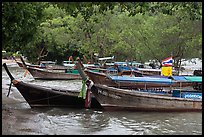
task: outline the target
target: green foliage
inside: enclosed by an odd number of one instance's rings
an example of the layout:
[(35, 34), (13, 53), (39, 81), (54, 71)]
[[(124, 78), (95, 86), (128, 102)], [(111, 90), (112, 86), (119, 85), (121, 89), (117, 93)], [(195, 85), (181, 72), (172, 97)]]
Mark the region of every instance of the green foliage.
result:
[(99, 53), (99, 57), (110, 56), (115, 56), (117, 60), (121, 61), (126, 59), (143, 62), (154, 59), (159, 62), (163, 59), (173, 55), (175, 58), (175, 65), (179, 65), (178, 62), (184, 58), (202, 57), (202, 3), (198, 2), (74, 2), (52, 3), (16, 3), (18, 2), (8, 3), (3, 2), (2, 5), (2, 23), (3, 49), (10, 51), (22, 51), (23, 55), (27, 56), (29, 60), (36, 61), (43, 46), (50, 53), (43, 59), (62, 60), (66, 60), (70, 55), (79, 56), (86, 55), (89, 60), (94, 53)]
[[(201, 37), (196, 36), (197, 40), (193, 40), (193, 31), (196, 31), (198, 35), (201, 34), (201, 29), (195, 30), (196, 25), (191, 25), (189, 30), (189, 25), (193, 22), (199, 22), (188, 18), (179, 18), (176, 16), (160, 13), (153, 16), (149, 16), (149, 14), (138, 14), (134, 16), (130, 17), (128, 11), (121, 13), (117, 12), (119, 9), (114, 9), (113, 12), (108, 11), (103, 14), (99, 14), (91, 16), (88, 22), (84, 21), (82, 22), (83, 24), (77, 32), (85, 35), (78, 35), (82, 39), (75, 45), (79, 45), (84, 51), (88, 51), (92, 53), (97, 52), (99, 53), (99, 56), (107, 56), (111, 54), (115, 55), (120, 60), (130, 59), (131, 60), (137, 60), (142, 62), (147, 61), (150, 59), (156, 59), (159, 63), (163, 59), (168, 57), (172, 55), (178, 57), (178, 61), (182, 58), (187, 58), (188, 54), (189, 45), (192, 40), (197, 43)], [(88, 30), (89, 37), (84, 37)], [(195, 54), (200, 51), (194, 50)]]
[(2, 5), (2, 43), (3, 49), (11, 51), (13, 50), (14, 52), (19, 50), (23, 50), (23, 47), (30, 41), (32, 41), (33, 36), (36, 32), (36, 28), (39, 24), (41, 21), (42, 15), (42, 11), (46, 5), (45, 3), (41, 3), (35, 2), (37, 3), (27, 2), (3, 2)]

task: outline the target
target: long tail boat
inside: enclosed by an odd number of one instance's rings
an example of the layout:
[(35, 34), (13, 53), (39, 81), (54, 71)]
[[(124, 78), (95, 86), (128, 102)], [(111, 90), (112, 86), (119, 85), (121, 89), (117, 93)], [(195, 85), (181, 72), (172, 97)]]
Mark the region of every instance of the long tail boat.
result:
[[(136, 76), (137, 74), (138, 73), (141, 75), (150, 75), (148, 76), (155, 75), (161, 75), (161, 69), (154, 69), (146, 68), (142, 68), (138, 67), (141, 65), (144, 66), (144, 65), (140, 63), (128, 62), (127, 60), (124, 62), (115, 62), (114, 65), (115, 67), (116, 65), (119, 71), (123, 71), (126, 70), (124, 71), (132, 70), (133, 74), (134, 72)], [(132, 64), (131, 66), (129, 65)]]
[(202, 81), (202, 77), (196, 76), (192, 77), (195, 79), (193, 79), (189, 76), (172, 76), (173, 80), (168, 78), (160, 77), (142, 76), (144, 77), (124, 76), (117, 76), (105, 74), (106, 73), (95, 72), (86, 69), (84, 71), (89, 78), (91, 80), (96, 84), (101, 84), (113, 87), (123, 88), (132, 89), (144, 89), (151, 88), (170, 87), (177, 87), (175, 88), (181, 87), (179, 88), (186, 87), (190, 87), (188, 86), (194, 87), (198, 87), (198, 85), (201, 89), (199, 90), (202, 90), (202, 84), (201, 86)]
[[(166, 92), (161, 93), (161, 92), (144, 91), (134, 90), (123, 89), (111, 87), (104, 85), (98, 84), (94, 84), (94, 86), (92, 86), (91, 90), (95, 97), (101, 105), (105, 110), (113, 111), (117, 110), (138, 111), (150, 111), (175, 112), (179, 112), (202, 111), (202, 93), (192, 92), (182, 92), (180, 93), (184, 95), (182, 96), (176, 96), (176, 94), (170, 94)], [(186, 98), (190, 96), (196, 97), (198, 98)]]
[[(192, 91), (194, 90), (188, 91), (187, 90), (181, 91), (184, 89), (174, 89), (173, 91), (169, 90), (169, 92), (165, 91), (158, 91), (153, 89), (151, 90), (145, 89), (141, 90), (125, 89), (120, 88), (112, 87), (102, 84), (97, 84), (93, 82), (95, 84), (87, 84), (87, 88), (91, 89), (91, 91), (94, 95), (97, 100), (105, 110), (115, 111), (116, 110), (137, 111), (149, 111), (170, 112), (183, 112), (196, 111), (201, 112), (202, 110), (202, 92), (198, 91)], [(81, 69), (79, 64), (77, 64), (77, 68), (79, 71), (84, 81), (87, 81), (86, 83), (90, 83), (93, 81), (89, 80), (88, 78), (85, 74), (85, 72)]]
[(81, 78), (81, 77), (77, 71), (78, 70), (69, 70), (69, 71), (66, 69), (61, 72), (62, 71), (57, 70), (47, 69), (41, 68), (31, 67), (27, 65), (26, 64), (22, 58), (21, 59), (21, 60), (23, 64), (24, 68), (30, 72), (34, 79), (49, 80), (80, 80)]
[(53, 72), (51, 69), (51, 71), (49, 70), (37, 68), (27, 67), (26, 69), (29, 71), (34, 78), (34, 79), (49, 80), (81, 80), (81, 76), (73, 70), (70, 70), (68, 73), (68, 70), (65, 74), (65, 72)]
[(21, 56), (20, 55), (20, 59), (21, 61), (18, 61), (13, 55), (12, 57), (18, 65), (19, 67), (23, 68), (24, 66), (23, 62), (22, 61), (24, 61), (24, 62), (26, 65), (26, 66), (38, 68), (47, 68), (44, 66), (45, 67), (40, 67), (42, 66), (32, 64), (25, 62)]
[[(80, 91), (78, 90), (72, 90), (48, 87), (34, 84), (26, 83), (22, 81), (16, 80), (11, 74), (8, 69), (5, 62), (4, 64), (3, 64), (3, 65), (7, 73), (11, 80), (11, 83), (9, 88), (9, 92), (7, 96), (8, 96), (10, 92), (11, 84), (12, 84), (16, 87), (21, 94), (30, 106), (31, 108), (36, 107), (66, 107), (81, 108), (85, 108), (85, 100), (79, 96)], [(98, 102), (92, 94), (91, 95), (91, 108), (101, 108), (100, 104)]]
[[(12, 56), (12, 57), (18, 65), (19, 67), (23, 68), (25, 63), (26, 65), (26, 66), (34, 68), (41, 68), (51, 70), (65, 70), (68, 68), (64, 66), (57, 65), (53, 62), (49, 61), (41, 61), (42, 64), (45, 64), (43, 65), (36, 65), (25, 62), (21, 56), (20, 55), (20, 60), (22, 61), (18, 61), (15, 57)], [(53, 65), (45, 65), (46, 64), (55, 64)]]

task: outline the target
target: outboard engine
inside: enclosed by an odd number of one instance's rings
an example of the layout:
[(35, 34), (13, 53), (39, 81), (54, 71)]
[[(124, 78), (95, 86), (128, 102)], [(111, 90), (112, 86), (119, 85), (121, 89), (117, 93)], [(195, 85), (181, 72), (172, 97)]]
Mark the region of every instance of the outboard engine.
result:
[(202, 70), (194, 70), (193, 75), (198, 76), (202, 76)]

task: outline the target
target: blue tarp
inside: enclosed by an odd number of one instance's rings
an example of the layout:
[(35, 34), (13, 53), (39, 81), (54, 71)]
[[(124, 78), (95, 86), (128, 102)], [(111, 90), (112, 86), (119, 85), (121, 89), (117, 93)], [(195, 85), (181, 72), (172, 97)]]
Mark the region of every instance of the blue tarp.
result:
[(185, 79), (190, 82), (202, 82), (202, 76), (185, 76)]
[(172, 80), (167, 78), (158, 78), (144, 77), (138, 77), (124, 76), (108, 76), (114, 81), (122, 81), (137, 82), (146, 82), (159, 83), (172, 84)]
[(131, 70), (129, 67), (125, 66), (118, 66), (118, 68), (120, 71)]
[(186, 78), (183, 76), (172, 76), (173, 79), (180, 82), (187, 82)]

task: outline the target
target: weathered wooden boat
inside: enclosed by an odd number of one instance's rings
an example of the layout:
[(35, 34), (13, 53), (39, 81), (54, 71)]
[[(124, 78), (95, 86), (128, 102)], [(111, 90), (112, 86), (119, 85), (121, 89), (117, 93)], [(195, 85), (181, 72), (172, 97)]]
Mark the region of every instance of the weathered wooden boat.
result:
[[(114, 75), (118, 75), (123, 76), (121, 75), (126, 75), (141, 76), (139, 77), (146, 76), (155, 76), (155, 74), (149, 73), (145, 73), (141, 71), (136, 70), (128, 68), (127, 66), (123, 67), (125, 66), (112, 66), (104, 68), (100, 67), (86, 67), (86, 69), (91, 70), (97, 72), (101, 72)], [(99, 71), (96, 71), (97, 70)]]
[[(108, 64), (107, 61), (109, 60), (113, 60), (114, 58), (114, 56), (110, 57), (108, 57), (98, 58), (97, 56), (95, 61), (97, 61), (91, 64), (90, 61), (89, 62), (84, 54), (83, 56), (85, 62), (86, 60), (86, 63), (83, 63), (83, 67), (88, 68), (86, 67), (94, 68), (103, 67), (104, 64), (106, 64), (106, 66), (110, 66), (110, 64), (111, 64), (112, 67), (112, 64), (113, 63)], [(68, 60), (69, 61), (63, 61), (63, 66), (70, 67), (71, 67), (71, 68), (75, 66), (75, 65), (78, 61), (78, 59), (80, 60), (78, 56), (75, 62), (72, 56), (70, 56)]]
[[(102, 84), (98, 84), (94, 83), (92, 84), (86, 84), (87, 88), (91, 89), (91, 91), (94, 95), (97, 100), (105, 110), (112, 110), (110, 111), (118, 110), (139, 111), (152, 111), (171, 112), (176, 111), (180, 112), (189, 111), (202, 111), (202, 92), (196, 90), (196, 91), (192, 90), (187, 92), (187, 91), (183, 92), (182, 89), (174, 89), (172, 92), (171, 88), (169, 89), (164, 90), (150, 89), (146, 89), (134, 90), (112, 87)], [(89, 80), (82, 69), (78, 62), (77, 66), (77, 70), (78, 69), (83, 79), (87, 83), (91, 83), (91, 80)]]
[(31, 75), (32, 75), (34, 79), (49, 80), (80, 80), (81, 78), (81, 77), (77, 71), (78, 70), (70, 70), (66, 69), (61, 71), (57, 70), (50, 69), (40, 68), (33, 67), (27, 66), (22, 58), (21, 58), (24, 68), (29, 71)]
[[(132, 89), (142, 89), (153, 88), (174, 87), (180, 87), (180, 88), (189, 86), (196, 87), (202, 83), (202, 77), (197, 77), (200, 78), (194, 81), (191, 79), (190, 81), (188, 76), (188, 79), (185, 78), (185, 76), (172, 76), (173, 79), (166, 78), (160, 77), (162, 78), (156, 77), (140, 77), (122, 76), (117, 76), (105, 74), (106, 73), (95, 72), (86, 69), (84, 71), (89, 78), (91, 80), (96, 84), (101, 84), (113, 87), (123, 88)], [(202, 86), (201, 87), (202, 89)]]
[(26, 63), (20, 55), (20, 60), (22, 61), (18, 61), (13, 55), (12, 57), (18, 65), (20, 67), (24, 67), (23, 62), (22, 62), (23, 60), (25, 64), (30, 67), (45, 68), (45, 66), (42, 67), (42, 66), (31, 64), (27, 62)]
[[(75, 65), (76, 61), (75, 60), (73, 64), (71, 61), (63, 61), (63, 66), (73, 68)], [(95, 67), (97, 65), (91, 64), (84, 64), (84, 67)]]
[(160, 111), (164, 112), (175, 111), (181, 112), (190, 111), (202, 111), (202, 93), (198, 93), (194, 92), (192, 93), (188, 92), (189, 96), (198, 96), (198, 98), (186, 98), (174, 96), (173, 94), (169, 94), (168, 92), (163, 93), (159, 93), (153, 92), (155, 93), (147, 92), (142, 92), (138, 90), (134, 90), (122, 89), (99, 84), (94, 84), (94, 86), (92, 86), (91, 90), (95, 97), (104, 109), (113, 111), (114, 110), (118, 110), (139, 111)]
[[(31, 107), (67, 107), (80, 108), (84, 108), (85, 106), (85, 101), (83, 98), (79, 97), (79, 91), (77, 90), (67, 90), (58, 88), (46, 87), (44, 86), (27, 83), (14, 79), (14, 78), (9, 71), (5, 63), (3, 65), (6, 71), (10, 78), (12, 83), (18, 90), (28, 103)], [(101, 107), (99, 103), (91, 93), (91, 108), (96, 108), (100, 109)]]
[(20, 60), (22, 61), (18, 61), (15, 57), (12, 56), (12, 57), (18, 65), (18, 66), (23, 68), (25, 63), (26, 65), (26, 66), (34, 68), (42, 68), (50, 70), (63, 70), (63, 71), (67, 69), (68, 68), (63, 66), (57, 65), (54, 63), (56, 62), (48, 61), (43, 61), (39, 62), (43, 65), (37, 65), (31, 64), (27, 62), (24, 61), (22, 57), (20, 57)]
[(145, 65), (141, 63), (133, 62), (129, 62), (125, 61), (127, 62), (116, 62), (115, 61), (114, 66), (117, 66), (119, 72), (124, 71), (132, 70), (133, 73), (135, 73), (135, 77), (139, 72), (140, 74), (141, 75), (150, 75), (148, 76), (155, 75), (161, 75), (161, 69), (157, 69), (147, 68), (144, 67)]
[(35, 79), (50, 80), (80, 80), (81, 78), (81, 76), (79, 74), (72, 70), (68, 71), (66, 69), (66, 73), (64, 72), (55, 72), (52, 70), (50, 70), (38, 68), (27, 67), (26, 69), (29, 71), (34, 78)]
[[(111, 67), (116, 70), (117, 70), (119, 76), (120, 75), (127, 75), (142, 76), (161, 76), (161, 69), (144, 68), (144, 67), (143, 64), (139, 63), (129, 62), (116, 62), (113, 64), (115, 65)], [(173, 72), (171, 73), (176, 74), (176, 71), (174, 70), (171, 71)], [(139, 67), (142, 66), (143, 66), (143, 67)]]

